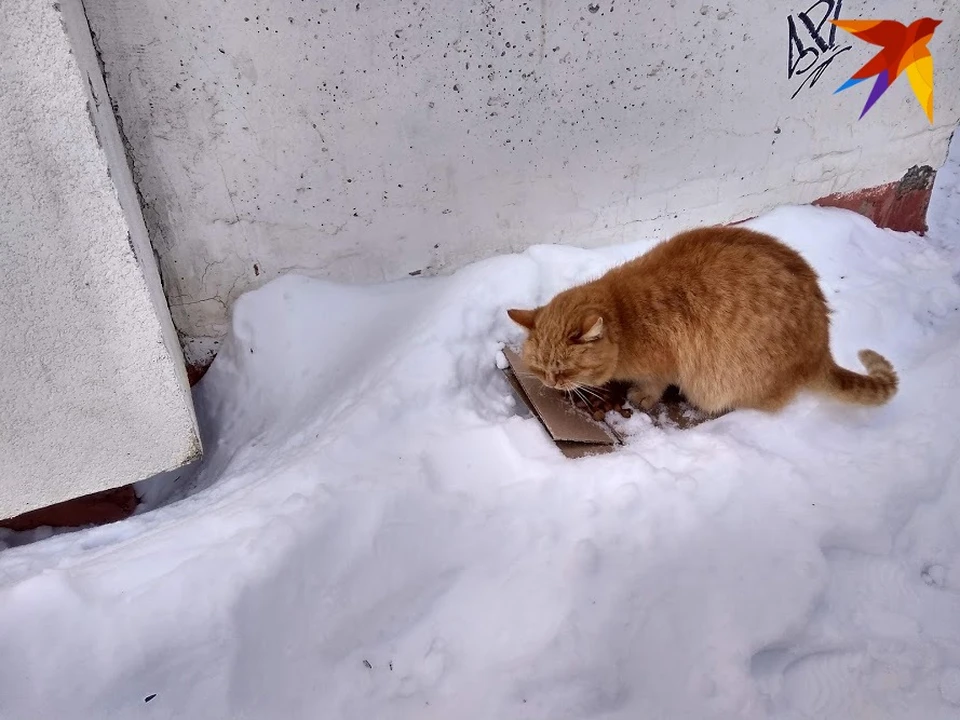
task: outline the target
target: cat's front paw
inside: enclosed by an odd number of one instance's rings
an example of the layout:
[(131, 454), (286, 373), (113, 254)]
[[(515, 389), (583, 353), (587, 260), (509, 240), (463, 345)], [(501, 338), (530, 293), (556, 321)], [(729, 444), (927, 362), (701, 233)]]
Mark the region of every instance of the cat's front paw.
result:
[(644, 387), (637, 387), (628, 391), (627, 397), (631, 404), (645, 411), (649, 411), (658, 404), (663, 394), (662, 389), (658, 394), (655, 389)]

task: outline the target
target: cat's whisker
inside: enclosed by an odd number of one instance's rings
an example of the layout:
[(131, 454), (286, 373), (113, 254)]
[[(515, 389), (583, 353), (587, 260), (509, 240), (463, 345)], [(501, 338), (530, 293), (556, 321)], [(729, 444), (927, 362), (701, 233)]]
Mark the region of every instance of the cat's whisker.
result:
[(600, 400), (606, 399), (598, 392), (593, 389), (589, 386), (582, 385), (578, 385), (577, 388), (578, 390), (588, 394)]
[(593, 401), (592, 403), (590, 398), (584, 394), (581, 389), (577, 389), (576, 391), (579, 397), (581, 398), (587, 409), (593, 411), (596, 407), (596, 405)]
[(578, 387), (573, 388), (573, 390), (582, 401), (589, 406), (590, 404), (589, 399), (582, 393)]

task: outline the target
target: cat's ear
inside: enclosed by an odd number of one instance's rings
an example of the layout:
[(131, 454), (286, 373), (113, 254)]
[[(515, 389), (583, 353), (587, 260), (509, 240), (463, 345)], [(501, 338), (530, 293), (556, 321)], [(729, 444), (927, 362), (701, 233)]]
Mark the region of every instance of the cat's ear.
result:
[(513, 309), (508, 309), (507, 312), (508, 316), (517, 324), (529, 330), (533, 329), (535, 324), (536, 318), (539, 312), (539, 308), (533, 310)]
[(585, 316), (581, 324), (581, 331), (577, 341), (583, 343), (588, 343), (598, 340), (603, 337), (604, 331), (604, 324), (602, 316), (596, 313), (591, 313)]

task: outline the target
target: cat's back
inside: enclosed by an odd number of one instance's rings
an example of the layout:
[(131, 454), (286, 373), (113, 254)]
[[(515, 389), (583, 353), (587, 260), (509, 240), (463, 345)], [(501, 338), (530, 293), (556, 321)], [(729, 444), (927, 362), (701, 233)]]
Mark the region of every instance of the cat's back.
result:
[(742, 227), (732, 226), (711, 226), (683, 232), (659, 244), (643, 255), (621, 266), (618, 270), (619, 280), (630, 283), (653, 284), (664, 288), (677, 283), (687, 288), (704, 283), (717, 289), (729, 285), (743, 286), (802, 287), (820, 293), (816, 273), (798, 252), (770, 235)]

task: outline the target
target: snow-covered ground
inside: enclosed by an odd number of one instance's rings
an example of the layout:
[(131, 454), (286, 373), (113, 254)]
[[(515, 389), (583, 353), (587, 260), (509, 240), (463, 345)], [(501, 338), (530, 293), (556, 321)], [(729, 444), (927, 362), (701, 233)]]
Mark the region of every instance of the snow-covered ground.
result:
[(635, 414), (627, 447), (613, 455), (564, 460), (533, 419), (521, 415), (494, 363), (499, 343), (520, 339), (504, 308), (529, 305), (649, 247), (652, 240), (596, 251), (543, 246), (469, 266), (453, 276), (355, 288), (288, 276), (240, 299), (234, 311), (233, 336), (196, 392), (208, 454), (198, 473), (147, 486), (152, 509), (122, 523), (39, 539), (39, 533), (2, 536), (10, 547), (0, 554), (0, 719), (79, 718), (557, 720), (580, 718), (629, 719), (878, 718), (932, 720), (960, 717), (960, 290), (960, 182), (956, 163), (939, 174), (929, 238), (881, 231), (852, 212), (785, 207), (748, 223), (798, 246), (816, 266), (835, 311), (833, 342), (838, 361), (856, 369), (856, 350), (871, 347), (891, 358), (901, 376), (901, 392), (889, 406), (868, 411), (804, 397), (778, 417), (740, 411), (688, 431), (659, 430)]

